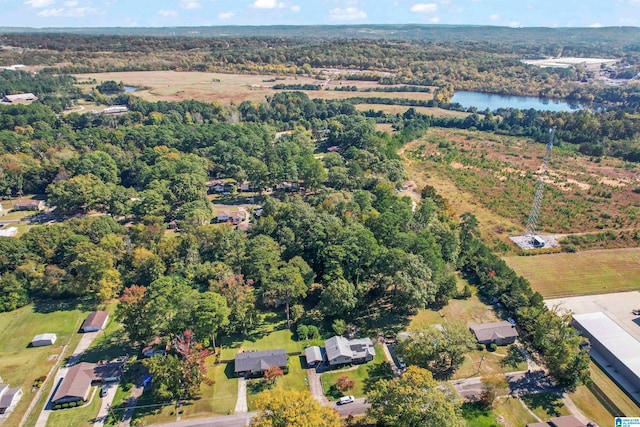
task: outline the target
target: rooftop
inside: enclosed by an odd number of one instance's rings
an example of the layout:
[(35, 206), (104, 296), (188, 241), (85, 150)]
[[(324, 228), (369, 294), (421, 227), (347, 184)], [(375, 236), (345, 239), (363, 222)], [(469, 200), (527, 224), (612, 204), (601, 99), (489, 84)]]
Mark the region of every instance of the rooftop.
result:
[(478, 341), (484, 341), (504, 338), (517, 337), (518, 333), (514, 325), (506, 321), (505, 321), (491, 323), (471, 325), (470, 328), (474, 333)]
[(325, 348), (328, 360), (332, 360), (339, 357), (344, 356), (351, 358), (353, 356), (353, 352), (349, 345), (349, 341), (345, 338), (341, 336), (334, 336), (325, 341)]
[(82, 329), (93, 326), (96, 327), (102, 327), (109, 316), (108, 312), (104, 311), (97, 311), (90, 313), (82, 325)]
[(285, 367), (287, 364), (287, 355), (285, 349), (275, 349), (277, 350), (255, 351), (249, 351), (237, 354), (235, 358), (235, 372), (248, 372), (255, 373), (265, 371), (271, 366)]

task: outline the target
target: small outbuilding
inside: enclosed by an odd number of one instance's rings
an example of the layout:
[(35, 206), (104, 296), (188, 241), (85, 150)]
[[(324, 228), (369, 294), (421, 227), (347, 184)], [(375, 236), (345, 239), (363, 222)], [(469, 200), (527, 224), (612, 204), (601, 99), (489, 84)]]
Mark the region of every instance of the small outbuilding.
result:
[(507, 321), (503, 321), (492, 323), (471, 325), (470, 329), (475, 335), (480, 344), (487, 344), (494, 343), (498, 345), (505, 345), (514, 343), (518, 336), (518, 332), (513, 324)]
[(81, 327), (81, 332), (93, 332), (101, 330), (105, 328), (109, 318), (108, 312), (104, 311), (95, 311), (90, 314), (83, 323)]
[(52, 345), (56, 342), (57, 338), (56, 334), (52, 333), (43, 333), (45, 334), (41, 334), (37, 335), (32, 339), (31, 344), (32, 347), (38, 347)]
[(13, 204), (13, 209), (19, 211), (41, 211), (45, 209), (46, 205), (44, 201), (40, 200), (25, 200), (21, 201), (18, 201)]
[(305, 349), (305, 355), (308, 368), (309, 367), (315, 367), (320, 364), (324, 361), (324, 356), (321, 347), (317, 346), (312, 346)]
[(15, 104), (34, 101), (38, 99), (34, 94), (30, 93), (23, 93), (19, 94), (9, 95), (4, 95), (3, 102), (8, 103)]

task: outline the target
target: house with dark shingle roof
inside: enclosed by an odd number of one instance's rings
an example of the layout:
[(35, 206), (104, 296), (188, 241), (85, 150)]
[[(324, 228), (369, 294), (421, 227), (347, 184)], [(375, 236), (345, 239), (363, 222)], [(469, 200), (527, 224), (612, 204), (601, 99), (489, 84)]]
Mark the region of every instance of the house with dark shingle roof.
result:
[(507, 321), (502, 321), (493, 323), (471, 325), (470, 329), (475, 335), (480, 344), (486, 344), (495, 343), (498, 345), (505, 345), (514, 343), (516, 338), (518, 337), (518, 332), (513, 324)]
[(272, 366), (276, 366), (284, 370), (287, 368), (287, 355), (285, 349), (275, 349), (277, 350), (255, 351), (249, 351), (237, 354), (235, 358), (235, 373), (240, 376), (251, 377), (260, 376)]

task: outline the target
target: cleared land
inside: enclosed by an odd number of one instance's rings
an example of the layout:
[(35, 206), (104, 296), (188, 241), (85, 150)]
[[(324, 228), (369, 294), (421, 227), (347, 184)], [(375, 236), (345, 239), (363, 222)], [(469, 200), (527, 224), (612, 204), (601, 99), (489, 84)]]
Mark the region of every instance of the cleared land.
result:
[[(521, 234), (527, 219), (545, 149), (544, 145), (536, 143), (529, 139), (497, 135), (486, 132), (450, 129), (432, 128), (424, 137), (407, 145), (402, 151), (409, 174), (419, 185), (430, 184), (448, 199), (453, 210), (459, 214), (469, 211), (476, 214), (481, 223), (483, 236), (492, 242), (498, 239), (506, 241), (509, 234)], [(538, 229), (553, 233), (570, 233), (609, 230), (637, 230), (640, 225), (639, 220), (640, 194), (633, 191), (640, 185), (640, 167), (615, 159), (603, 159), (597, 163), (573, 150), (576, 147), (554, 148)], [(638, 246), (632, 238), (627, 245)]]
[(81, 82), (80, 86), (87, 91), (96, 84), (84, 83), (94, 79), (98, 82), (113, 80), (144, 89), (133, 93), (147, 101), (177, 101), (191, 99), (209, 102), (216, 101), (224, 105), (237, 104), (247, 100), (256, 102), (261, 101), (277, 92), (271, 87), (277, 84), (293, 85), (298, 84), (324, 85), (326, 90), (312, 91), (305, 91), (311, 98), (334, 99), (342, 99), (356, 97), (406, 98), (410, 99), (429, 100), (433, 98), (433, 93), (411, 92), (367, 92), (333, 91), (334, 88), (342, 86), (355, 86), (360, 90), (377, 87), (390, 87), (380, 85), (376, 82), (354, 81), (317, 80), (312, 77), (213, 73), (165, 71), (134, 71), (124, 72), (81, 74), (75, 75)]
[(595, 294), (640, 290), (640, 248), (628, 248), (623, 249), (600, 250), (575, 253), (564, 253), (541, 255), (533, 257), (517, 256), (504, 257), (505, 262), (519, 274), (529, 280), (533, 289), (540, 292), (546, 298)]
[(396, 105), (374, 104), (359, 104), (355, 107), (361, 111), (367, 111), (371, 110), (378, 111), (382, 111), (388, 114), (402, 114), (410, 108), (414, 108), (419, 113), (427, 115), (431, 115), (437, 117), (448, 117), (465, 118), (472, 113), (449, 110), (439, 108), (423, 107), (413, 107)]
[(594, 68), (599, 69), (600, 64), (613, 64), (617, 62), (617, 59), (594, 58), (561, 57), (551, 58), (531, 60), (523, 60), (522, 62), (526, 64), (538, 66), (542, 68), (546, 67), (563, 68), (568, 68), (575, 65), (584, 64), (588, 67), (593, 69)]

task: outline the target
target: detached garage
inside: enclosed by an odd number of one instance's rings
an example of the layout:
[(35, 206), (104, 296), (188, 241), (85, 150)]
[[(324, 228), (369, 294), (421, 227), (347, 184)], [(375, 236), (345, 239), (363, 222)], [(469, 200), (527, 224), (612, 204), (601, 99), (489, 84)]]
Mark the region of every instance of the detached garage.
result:
[(81, 327), (82, 332), (93, 332), (98, 331), (105, 328), (109, 315), (106, 311), (97, 311), (91, 313), (83, 323)]
[(56, 342), (57, 338), (56, 334), (52, 333), (46, 333), (44, 334), (40, 334), (35, 336), (31, 342), (31, 346), (36, 347), (52, 345)]

